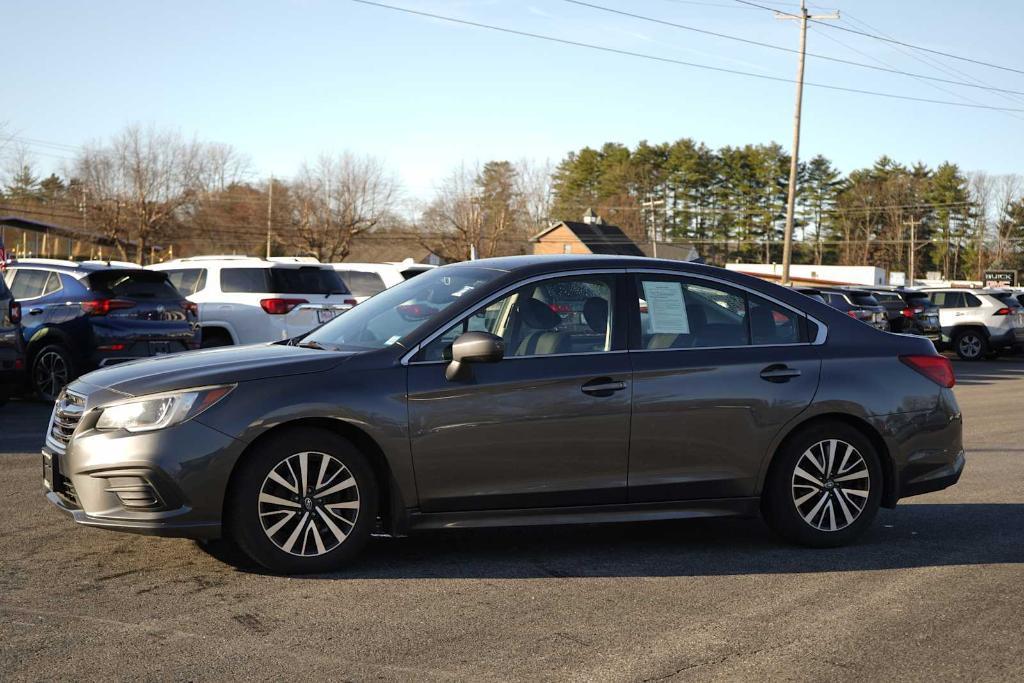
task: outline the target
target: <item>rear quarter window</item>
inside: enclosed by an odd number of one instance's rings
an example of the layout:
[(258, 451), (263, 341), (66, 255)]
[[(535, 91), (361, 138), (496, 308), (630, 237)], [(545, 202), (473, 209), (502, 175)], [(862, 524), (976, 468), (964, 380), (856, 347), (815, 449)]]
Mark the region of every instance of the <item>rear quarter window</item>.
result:
[(268, 274), (269, 268), (225, 268), (220, 271), (221, 290), (226, 293), (267, 293), (271, 291)]
[(873, 294), (859, 293), (849, 293), (847, 296), (852, 303), (857, 306), (876, 306), (880, 305), (878, 300)]

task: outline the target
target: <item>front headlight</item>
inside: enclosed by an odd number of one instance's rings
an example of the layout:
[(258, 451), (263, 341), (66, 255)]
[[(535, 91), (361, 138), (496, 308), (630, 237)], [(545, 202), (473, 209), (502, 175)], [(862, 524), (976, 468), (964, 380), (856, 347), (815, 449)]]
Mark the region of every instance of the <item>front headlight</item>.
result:
[(113, 430), (122, 429), (132, 432), (141, 432), (161, 429), (184, 422), (200, 414), (221, 400), (233, 389), (234, 385), (205, 387), (145, 396), (112, 404), (102, 408), (102, 412), (95, 426), (99, 430)]

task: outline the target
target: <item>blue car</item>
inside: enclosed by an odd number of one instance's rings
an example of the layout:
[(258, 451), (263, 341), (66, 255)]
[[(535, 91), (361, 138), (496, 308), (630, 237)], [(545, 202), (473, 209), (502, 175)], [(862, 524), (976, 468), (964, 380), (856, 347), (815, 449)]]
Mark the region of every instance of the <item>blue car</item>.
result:
[(24, 347), (21, 331), (21, 306), (13, 297), (4, 279), (0, 276), (0, 404), (5, 403), (10, 395), (17, 392), (24, 381), (25, 366)]
[(200, 335), (195, 305), (184, 298), (168, 280), (166, 274), (133, 266), (94, 262), (81, 263), (46, 259), (24, 259), (8, 263), (5, 280), (14, 297), (21, 305), (23, 333), (29, 382), (33, 391), (43, 400), (53, 401), (68, 382), (91, 370), (131, 360), (199, 348)]

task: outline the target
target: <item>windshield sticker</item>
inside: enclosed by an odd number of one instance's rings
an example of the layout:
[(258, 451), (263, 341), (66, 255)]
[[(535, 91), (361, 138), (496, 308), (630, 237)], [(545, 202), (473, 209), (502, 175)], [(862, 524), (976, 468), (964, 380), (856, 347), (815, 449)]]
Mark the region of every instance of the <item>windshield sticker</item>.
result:
[(650, 333), (655, 334), (689, 334), (688, 318), (681, 285), (676, 282), (652, 281), (644, 281), (643, 286), (647, 305)]
[(396, 343), (401, 337), (400, 335), (395, 335), (391, 337), (385, 342), (385, 346), (390, 346)]

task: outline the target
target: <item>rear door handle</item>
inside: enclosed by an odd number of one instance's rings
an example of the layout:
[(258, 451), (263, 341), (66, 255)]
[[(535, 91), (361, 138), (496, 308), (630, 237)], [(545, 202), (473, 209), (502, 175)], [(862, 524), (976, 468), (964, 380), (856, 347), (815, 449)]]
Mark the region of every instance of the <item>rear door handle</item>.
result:
[(801, 371), (782, 364), (775, 364), (767, 367), (761, 371), (760, 376), (764, 380), (775, 383), (783, 383), (788, 381), (801, 375)]
[(605, 377), (592, 380), (588, 382), (581, 387), (581, 391), (589, 395), (604, 397), (612, 395), (614, 392), (626, 389), (626, 383), (622, 381), (615, 381)]
[(43, 313), (43, 309), (41, 308), (32, 308), (34, 309), (30, 309), (29, 314), (32, 315), (38, 315)]

